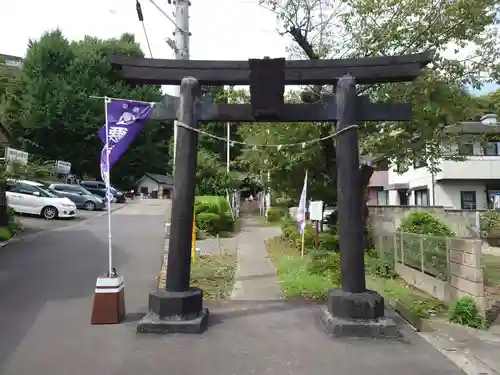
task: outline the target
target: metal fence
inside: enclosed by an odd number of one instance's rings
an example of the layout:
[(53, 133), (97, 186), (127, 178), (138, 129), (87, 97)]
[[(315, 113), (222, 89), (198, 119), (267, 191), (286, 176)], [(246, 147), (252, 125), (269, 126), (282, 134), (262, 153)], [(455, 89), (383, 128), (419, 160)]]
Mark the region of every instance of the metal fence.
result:
[(398, 262), (444, 281), (448, 281), (449, 277), (449, 240), (445, 237), (441, 237), (400, 232), (373, 235), (377, 252), (380, 259), (394, 262)]

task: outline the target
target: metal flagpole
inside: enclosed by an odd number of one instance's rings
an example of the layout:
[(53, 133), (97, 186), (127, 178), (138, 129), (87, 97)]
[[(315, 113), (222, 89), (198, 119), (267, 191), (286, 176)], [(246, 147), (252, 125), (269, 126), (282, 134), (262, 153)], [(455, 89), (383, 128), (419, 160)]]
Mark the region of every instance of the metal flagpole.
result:
[(107, 174), (105, 184), (106, 182), (106, 197), (107, 201), (108, 223), (108, 276), (109, 278), (113, 277), (112, 249), (112, 236), (111, 213), (110, 185), (110, 161), (109, 154), (110, 156), (109, 147), (109, 136), (108, 115), (108, 111), (107, 106), (109, 98), (105, 96), (104, 100), (105, 108), (105, 118), (106, 140), (106, 154)]

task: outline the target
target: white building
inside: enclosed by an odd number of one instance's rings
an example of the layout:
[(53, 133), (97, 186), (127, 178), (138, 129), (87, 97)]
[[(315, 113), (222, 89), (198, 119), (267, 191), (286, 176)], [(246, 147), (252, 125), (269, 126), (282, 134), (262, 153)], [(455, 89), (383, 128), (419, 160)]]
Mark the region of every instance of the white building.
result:
[[(463, 122), (453, 130), (463, 135), (463, 140), (459, 145), (451, 146), (450, 151), (466, 157), (465, 161), (442, 160), (438, 167), (440, 171), (436, 173), (431, 173), (423, 162), (409, 168), (406, 172), (399, 174), (396, 167), (389, 169), (388, 174), (388, 182), (386, 187), (389, 205), (430, 205), (456, 209), (486, 209), (492, 206), (496, 195), (500, 195), (500, 124), (495, 115), (487, 115), (482, 117), (480, 122)], [(489, 142), (483, 143), (477, 140), (479, 134), (490, 134)], [(469, 142), (467, 139), (467, 135), (471, 136)]]
[(137, 193), (147, 195), (151, 194), (154, 197), (160, 197), (171, 198), (173, 190), (173, 180), (172, 176), (168, 175), (155, 174), (151, 173), (145, 173), (143, 177), (137, 182)]
[(22, 65), (23, 60), (21, 57), (10, 55), (4, 54), (0, 54), (0, 64), (13, 67), (18, 67), (19, 69)]

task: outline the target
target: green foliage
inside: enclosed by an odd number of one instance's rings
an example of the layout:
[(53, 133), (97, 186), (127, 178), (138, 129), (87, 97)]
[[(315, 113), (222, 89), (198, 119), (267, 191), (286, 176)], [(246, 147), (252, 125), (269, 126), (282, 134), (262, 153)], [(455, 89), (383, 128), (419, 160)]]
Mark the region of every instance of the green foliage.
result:
[(231, 213), (229, 204), (225, 197), (215, 196), (202, 196), (196, 198), (195, 202), (196, 224), (197, 229), (202, 231), (210, 235), (220, 234), (222, 232), (230, 232), (234, 230), (234, 226), (235, 224)]
[(412, 212), (406, 216), (400, 225), (397, 230), (401, 232), (429, 235), (447, 237), (454, 237), (455, 233), (445, 224), (440, 220), (427, 212), (420, 211)]
[(227, 172), (226, 166), (223, 166), (216, 155), (207, 150), (201, 149), (198, 153), (198, 159), (196, 181), (197, 179), (196, 192), (197, 195), (225, 195), (229, 192), (239, 189), (241, 182), (240, 175), (236, 172)]
[(496, 234), (500, 232), (500, 211), (496, 210), (490, 210), (480, 214), (480, 222), (481, 230), (486, 232), (488, 234)]
[(451, 322), (477, 329), (482, 329), (486, 328), (486, 322), (484, 317), (479, 311), (476, 304), (475, 300), (471, 297), (464, 297), (457, 299), (451, 308), (450, 312), (450, 316), (449, 320)]
[(267, 218), (268, 222), (277, 222), (281, 220), (282, 218), (286, 216), (286, 209), (284, 209), (280, 207), (275, 207), (271, 206), (267, 213)]
[(321, 250), (316, 251), (311, 251), (308, 255), (309, 260), (307, 265), (307, 269), (310, 274), (326, 277), (330, 280), (336, 285), (340, 285), (340, 255), (334, 252)]
[[(0, 96), (0, 122), (4, 124), (11, 136), (11, 144), (47, 161), (62, 159), (72, 162), (72, 172), (81, 177), (85, 174), (96, 178), (100, 177), (99, 164), (101, 145), (96, 133), (104, 122), (103, 101), (90, 98), (90, 96), (106, 96), (147, 101), (158, 101), (161, 97), (160, 87), (154, 86), (127, 84), (112, 70), (106, 56), (111, 53), (119, 53), (131, 56), (144, 56), (139, 46), (131, 35), (125, 34), (118, 39), (103, 40), (87, 36), (81, 41), (69, 42), (58, 29), (43, 34), (39, 40), (30, 41), (17, 84), (10, 89), (11, 95)], [(168, 159), (168, 141), (172, 134), (172, 123), (148, 122), (148, 124), (126, 153), (114, 167), (112, 176), (114, 184), (131, 189), (144, 172), (163, 173)]]
[(8, 228), (3, 227), (1, 228), (0, 229), (0, 241), (6, 241), (12, 238), (12, 233), (10, 229)]
[(398, 276), (394, 268), (394, 263), (388, 260), (374, 259), (369, 263), (370, 267), (369, 271), (373, 275), (381, 278), (388, 279), (392, 279)]
[(334, 251), (338, 251), (339, 247), (339, 236), (336, 234), (331, 233), (327, 232), (320, 232), (318, 235), (318, 246), (319, 250)]
[(219, 231), (219, 227), (220, 215), (210, 212), (202, 212), (196, 215), (196, 228), (205, 232), (211, 235), (216, 235)]
[(437, 218), (426, 212), (421, 212), (417, 211), (411, 213), (405, 218), (397, 229), (400, 234), (403, 238), (402, 245), (402, 249), (404, 252), (404, 261), (406, 265), (417, 269), (421, 269), (423, 255), (424, 272), (436, 277), (447, 280), (446, 242), (448, 237), (454, 237), (455, 233), (446, 225)]

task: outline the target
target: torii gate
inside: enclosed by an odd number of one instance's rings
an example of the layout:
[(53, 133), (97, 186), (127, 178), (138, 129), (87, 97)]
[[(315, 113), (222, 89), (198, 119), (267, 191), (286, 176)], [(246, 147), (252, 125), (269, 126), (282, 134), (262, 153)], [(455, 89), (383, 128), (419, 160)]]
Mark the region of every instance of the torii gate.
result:
[[(354, 125), (361, 121), (407, 121), (411, 119), (411, 105), (405, 104), (371, 103), (367, 97), (357, 95), (356, 84), (369, 84), (410, 81), (416, 78), (425, 66), (432, 61), (432, 52), (412, 55), (353, 59), (287, 61), (283, 58), (275, 59), (268, 58), (245, 61), (191, 61), (150, 59), (114, 55), (109, 58), (114, 69), (127, 81), (139, 84), (180, 84), (180, 99), (167, 95), (156, 107), (152, 119), (179, 120), (178, 139), (174, 180), (174, 190), (167, 270), (166, 288), (149, 294), (149, 312), (138, 324), (138, 332), (172, 332), (201, 333), (207, 328), (208, 310), (203, 307), (203, 291), (190, 286), (190, 274), (192, 225), (195, 194), (198, 132), (191, 129), (199, 129), (200, 121), (244, 122), (336, 122), (338, 132), (336, 152), (341, 270), (341, 289), (329, 289), (328, 304), (321, 319), (332, 336), (398, 336), (394, 323), (384, 317), (384, 298), (377, 293), (365, 289), (362, 208), (362, 195), (360, 191), (358, 128)], [(251, 104), (213, 104), (210, 97), (200, 97), (200, 85), (250, 85)], [(336, 85), (336, 93), (315, 104), (284, 104), (284, 85), (305, 85)]]

